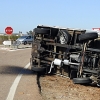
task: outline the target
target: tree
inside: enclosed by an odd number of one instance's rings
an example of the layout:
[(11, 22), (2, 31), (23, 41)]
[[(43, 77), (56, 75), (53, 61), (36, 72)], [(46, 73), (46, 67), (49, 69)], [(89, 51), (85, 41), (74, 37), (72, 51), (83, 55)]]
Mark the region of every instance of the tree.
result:
[(19, 36), (22, 36), (22, 31), (19, 31)]
[(31, 31), (27, 32), (28, 35), (32, 35), (33, 33), (33, 31), (29, 30)]

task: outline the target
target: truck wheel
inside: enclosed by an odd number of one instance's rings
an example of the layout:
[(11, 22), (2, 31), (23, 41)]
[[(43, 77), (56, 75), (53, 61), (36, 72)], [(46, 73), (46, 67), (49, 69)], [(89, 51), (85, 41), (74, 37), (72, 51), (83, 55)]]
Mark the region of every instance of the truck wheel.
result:
[(60, 30), (61, 33), (58, 34), (59, 39), (61, 44), (68, 44), (71, 40), (71, 34), (70, 34), (65, 30)]
[(76, 84), (87, 84), (92, 83), (92, 80), (89, 78), (73, 78), (73, 83)]
[(28, 43), (25, 41), (24, 44), (25, 45)]
[(76, 78), (77, 76), (77, 71), (75, 70), (71, 70), (70, 75), (70, 79)]
[(40, 34), (49, 34), (50, 33), (50, 29), (37, 28), (35, 28), (34, 31), (35, 33)]
[(78, 39), (80, 40), (78, 41), (83, 41), (92, 40), (98, 38), (98, 36), (97, 32), (89, 32), (91, 33), (87, 33), (79, 35)]
[(46, 72), (46, 68), (45, 67), (41, 67), (33, 66), (32, 67), (31, 69), (36, 72), (39, 73), (40, 72), (44, 72), (45, 73)]
[(33, 64), (32, 58), (30, 58), (30, 62), (31, 70), (38, 73), (46, 73), (46, 67), (38, 67), (38, 66)]

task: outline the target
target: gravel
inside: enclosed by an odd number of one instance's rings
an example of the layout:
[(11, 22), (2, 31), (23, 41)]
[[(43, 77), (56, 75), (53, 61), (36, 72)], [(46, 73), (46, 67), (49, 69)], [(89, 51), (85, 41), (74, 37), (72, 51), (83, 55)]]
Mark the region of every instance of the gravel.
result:
[(41, 76), (40, 78), (41, 94), (44, 100), (93, 100), (97, 99), (95, 100), (100, 100), (100, 89), (98, 87), (88, 86), (81, 85), (77, 84), (75, 84), (68, 78), (61, 77), (61, 76), (54, 75), (52, 76)]

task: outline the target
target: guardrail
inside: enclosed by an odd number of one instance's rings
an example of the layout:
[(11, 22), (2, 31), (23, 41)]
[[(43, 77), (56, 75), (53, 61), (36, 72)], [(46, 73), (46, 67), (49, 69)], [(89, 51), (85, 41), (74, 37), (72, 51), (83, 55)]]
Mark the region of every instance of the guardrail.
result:
[(13, 45), (14, 48), (17, 47), (17, 49), (20, 44), (21, 44), (20, 41), (13, 41), (13, 44), (12, 41), (6, 40), (8, 41), (3, 41), (3, 45), (5, 46), (9, 46), (12, 47)]
[(15, 47), (15, 45), (18, 49), (18, 46), (22, 43), (19, 41), (14, 41), (12, 45), (13, 46)]

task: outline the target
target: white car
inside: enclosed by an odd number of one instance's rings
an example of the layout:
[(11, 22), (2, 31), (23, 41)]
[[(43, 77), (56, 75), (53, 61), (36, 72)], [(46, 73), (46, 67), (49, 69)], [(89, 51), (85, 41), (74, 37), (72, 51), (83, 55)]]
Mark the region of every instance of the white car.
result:
[(33, 37), (28, 35), (29, 36), (23, 36), (19, 37), (16, 41), (18, 41), (22, 44), (26, 45), (27, 44), (31, 44), (33, 41)]

